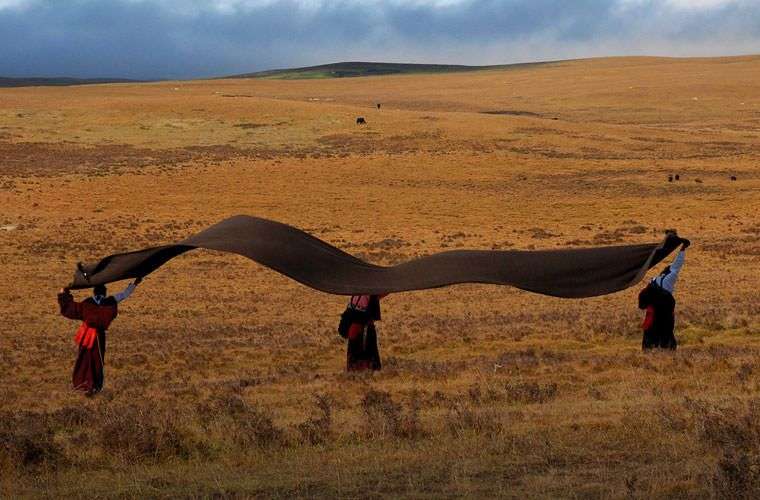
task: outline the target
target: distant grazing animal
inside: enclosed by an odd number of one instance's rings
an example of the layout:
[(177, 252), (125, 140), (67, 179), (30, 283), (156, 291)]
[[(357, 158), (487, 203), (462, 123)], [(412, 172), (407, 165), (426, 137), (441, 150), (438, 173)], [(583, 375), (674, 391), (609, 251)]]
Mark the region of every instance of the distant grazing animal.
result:
[(366, 124), (367, 123), (364, 117), (357, 117), (356, 122), (357, 126), (358, 125)]
[(675, 175), (675, 180), (678, 181), (680, 180), (680, 175), (678, 174)]
[(668, 182), (673, 182), (673, 177), (672, 175), (668, 175)]
[(704, 182), (699, 178), (698, 178), (696, 179), (695, 180), (696, 183), (700, 183), (700, 184)]
[(735, 176), (731, 176), (730, 179), (732, 181), (736, 181), (737, 179), (737, 177)]
[(379, 103), (376, 104), (377, 108), (378, 109), (382, 108), (381, 107), (381, 104)]

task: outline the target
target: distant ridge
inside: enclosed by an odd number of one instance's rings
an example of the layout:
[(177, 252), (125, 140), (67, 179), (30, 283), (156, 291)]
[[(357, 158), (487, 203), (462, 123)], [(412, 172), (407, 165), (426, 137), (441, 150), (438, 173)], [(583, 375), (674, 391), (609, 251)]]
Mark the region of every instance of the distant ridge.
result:
[(63, 86), (82, 85), (95, 84), (118, 83), (137, 83), (141, 81), (135, 80), (115, 78), (96, 78), (86, 79), (63, 77), (0, 77), (0, 87), (15, 87), (38, 86)]
[(430, 64), (394, 63), (372, 62), (342, 62), (306, 67), (270, 70), (229, 76), (222, 78), (253, 78), (276, 79), (309, 79), (359, 77), (401, 74), (465, 72), (499, 69), (507, 69), (541, 65), (554, 61), (542, 62), (522, 63), (500, 65), (480, 66)]

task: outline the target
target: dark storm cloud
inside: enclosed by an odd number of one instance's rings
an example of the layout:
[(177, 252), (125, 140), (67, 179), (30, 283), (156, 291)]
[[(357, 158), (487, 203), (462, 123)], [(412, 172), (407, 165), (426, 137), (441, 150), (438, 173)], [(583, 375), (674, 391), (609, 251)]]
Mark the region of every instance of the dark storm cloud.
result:
[(572, 38), (583, 38), (599, 30), (611, 29), (604, 23), (610, 21), (610, 11), (616, 3), (606, 0), (583, 0), (568, 2), (549, 0), (516, 1), (478, 0), (436, 9), (423, 6), (393, 9), (388, 12), (389, 24), (409, 38), (426, 40), (450, 37), (471, 40), (513, 39), (523, 36), (554, 30)]
[(700, 1), (672, 0), (552, 0), (390, 1), (321, 1), (191, 0), (0, 0), (0, 75), (118, 76), (135, 78), (192, 77), (229, 74), (278, 67), (316, 64), (341, 60), (370, 60), (488, 64), (542, 59), (642, 53), (684, 55), (760, 52), (760, 13), (751, 0)]

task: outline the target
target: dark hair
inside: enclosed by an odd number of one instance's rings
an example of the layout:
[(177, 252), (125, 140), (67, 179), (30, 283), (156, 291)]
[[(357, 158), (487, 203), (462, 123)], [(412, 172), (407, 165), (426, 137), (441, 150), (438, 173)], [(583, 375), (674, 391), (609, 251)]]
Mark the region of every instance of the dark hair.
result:
[(105, 285), (96, 285), (93, 290), (93, 295), (100, 295), (104, 296), (107, 294), (107, 290)]

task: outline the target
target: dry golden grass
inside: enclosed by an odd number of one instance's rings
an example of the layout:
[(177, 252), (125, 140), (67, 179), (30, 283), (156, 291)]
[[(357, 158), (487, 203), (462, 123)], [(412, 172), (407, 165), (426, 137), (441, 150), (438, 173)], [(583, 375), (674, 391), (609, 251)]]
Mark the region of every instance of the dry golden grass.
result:
[[(682, 60), (635, 58), (567, 62), (511, 71), (310, 81), (229, 80), (1, 90), (0, 100), (0, 309), (7, 326), (0, 340), (0, 496), (207, 496), (610, 497), (757, 496), (760, 491), (760, 361), (760, 171), (760, 57)], [(334, 330), (345, 299), (317, 293), (239, 257), (199, 251), (182, 256), (149, 277), (124, 307), (109, 333), (105, 391), (91, 401), (69, 391), (74, 324), (56, 315), (55, 291), (68, 281), (76, 261), (175, 240), (237, 212), (291, 222), (348, 251), (381, 264), (452, 248), (542, 248), (656, 241), (671, 226), (694, 240), (677, 290), (679, 351), (641, 354), (635, 289), (589, 300), (559, 300), (504, 288), (470, 285), (387, 297), (379, 330), (384, 370), (376, 374), (344, 374), (344, 346)]]

